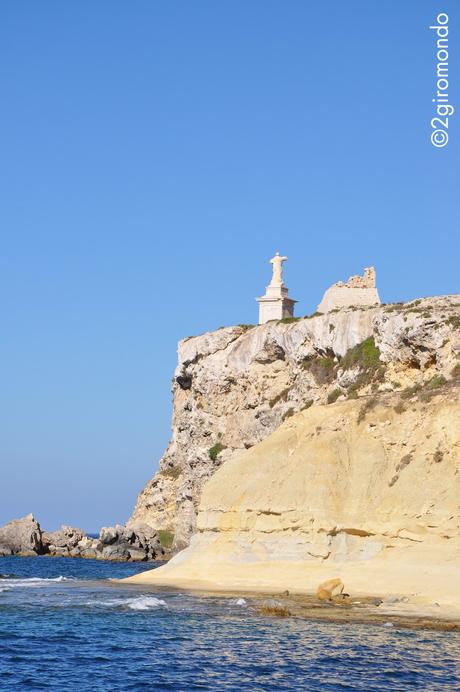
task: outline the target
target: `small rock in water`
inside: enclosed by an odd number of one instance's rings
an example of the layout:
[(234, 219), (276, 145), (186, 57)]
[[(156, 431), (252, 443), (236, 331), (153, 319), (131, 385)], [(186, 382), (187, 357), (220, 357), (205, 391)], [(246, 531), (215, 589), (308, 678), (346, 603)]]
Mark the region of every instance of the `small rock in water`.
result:
[(261, 605), (260, 612), (265, 615), (271, 615), (279, 617), (287, 617), (291, 615), (291, 613), (287, 607), (282, 603), (273, 599), (266, 599)]
[(246, 604), (246, 602), (244, 598), (238, 598), (236, 601), (236, 605), (241, 606), (245, 606)]
[(391, 622), (385, 622), (384, 625), (385, 627), (389, 627), (390, 628), (394, 627), (394, 624)]

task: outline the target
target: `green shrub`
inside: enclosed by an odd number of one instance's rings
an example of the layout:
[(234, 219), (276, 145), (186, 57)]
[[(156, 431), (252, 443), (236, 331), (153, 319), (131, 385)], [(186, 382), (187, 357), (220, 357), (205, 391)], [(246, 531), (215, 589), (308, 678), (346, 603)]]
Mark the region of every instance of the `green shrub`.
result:
[(209, 456), (212, 461), (215, 461), (220, 453), (226, 448), (222, 443), (218, 442), (212, 447), (208, 450), (208, 452)]
[(305, 317), (306, 319), (310, 319), (318, 316), (322, 316), (324, 314), (321, 312), (317, 311), (309, 315), (306, 315)]
[(358, 424), (362, 422), (365, 418), (368, 412), (370, 412), (378, 403), (378, 397), (372, 397), (366, 401), (361, 408), (359, 412), (357, 420)]
[(174, 533), (168, 530), (159, 530), (159, 535), (160, 543), (163, 548), (167, 549), (171, 548), (174, 538)]
[(383, 380), (385, 372), (385, 367), (380, 360), (380, 350), (375, 346), (374, 337), (369, 338), (349, 349), (340, 361), (339, 366), (345, 370), (358, 367), (359, 371), (358, 375), (354, 383), (349, 389), (350, 398), (354, 398), (354, 392), (367, 385), (373, 382), (373, 390), (377, 389), (376, 383)]
[(342, 393), (343, 393), (341, 389), (337, 388), (336, 388), (328, 394), (327, 399), (327, 403), (330, 404), (335, 402)]
[(435, 389), (430, 389), (426, 388), (421, 390), (418, 394), (418, 398), (420, 402), (426, 403), (430, 401), (436, 394), (437, 393)]
[(313, 405), (314, 401), (313, 399), (310, 399), (306, 401), (302, 407), (301, 410), (305, 410), (309, 408)]
[(458, 315), (453, 315), (447, 319), (446, 324), (453, 326), (455, 328), (460, 328), (460, 316)]
[(334, 360), (329, 357), (309, 356), (304, 358), (301, 364), (303, 369), (310, 370), (314, 365), (319, 365), (323, 368), (328, 369), (332, 369), (334, 366)]
[(385, 312), (391, 312), (396, 311), (401, 309), (404, 304), (403, 302), (396, 302), (398, 303), (391, 304), (385, 307)]
[(411, 387), (408, 387), (403, 390), (400, 395), (402, 399), (409, 399), (411, 398), (421, 390), (421, 386), (420, 384), (416, 384)]
[(429, 317), (430, 313), (433, 309), (433, 306), (427, 305), (420, 307), (421, 300), (417, 300), (412, 303), (408, 305), (405, 310), (406, 313), (416, 313), (421, 314), (422, 317)]
[(348, 399), (356, 399), (358, 398), (358, 394), (356, 386), (353, 386), (348, 389), (347, 396)]
[(451, 372), (452, 377), (459, 377), (460, 375), (460, 363), (457, 363), (453, 368)]
[(315, 380), (318, 384), (325, 384), (333, 381), (335, 372), (335, 363), (332, 357), (323, 356), (317, 356), (315, 357), (307, 357), (302, 361), (301, 366), (304, 370), (308, 370), (313, 376)]
[(159, 474), (165, 477), (173, 479), (177, 479), (181, 474), (182, 472), (180, 468), (176, 467), (170, 467), (163, 469), (162, 469)]
[(246, 331), (255, 327), (257, 325), (251, 324), (246, 324), (242, 323), (244, 324), (239, 324), (238, 326)]
[(286, 387), (288, 388), (283, 389), (280, 393), (270, 400), (269, 403), (270, 408), (272, 408), (280, 401), (286, 401), (288, 395), (290, 390), (290, 387)]
[(379, 348), (375, 344), (374, 337), (369, 337), (369, 338), (351, 348), (340, 361), (340, 366), (345, 370), (358, 366), (366, 370), (377, 370), (381, 365)]
[(288, 324), (296, 322), (300, 320), (302, 318), (300, 317), (286, 317), (281, 319), (277, 322), (284, 324)]
[(435, 389), (445, 384), (446, 382), (446, 378), (442, 375), (435, 375), (427, 382), (426, 387), (429, 389)]
[(295, 412), (294, 408), (291, 407), (283, 414), (282, 419), (283, 421), (290, 417), (292, 417), (295, 413)]
[(396, 472), (398, 473), (404, 469), (407, 465), (409, 465), (412, 460), (412, 454), (408, 454), (404, 455), (400, 460), (396, 466)]
[(403, 404), (400, 402), (394, 406), (394, 411), (398, 414), (402, 414), (406, 410)]

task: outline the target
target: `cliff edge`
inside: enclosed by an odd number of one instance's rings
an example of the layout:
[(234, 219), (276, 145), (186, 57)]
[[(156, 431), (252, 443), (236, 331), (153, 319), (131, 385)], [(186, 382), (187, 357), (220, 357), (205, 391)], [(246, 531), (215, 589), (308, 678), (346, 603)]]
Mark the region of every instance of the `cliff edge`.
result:
[(251, 459), (250, 455), (241, 456), (242, 451), (258, 445), (298, 412), (311, 408), (311, 415), (332, 415), (331, 402), (348, 399), (351, 407), (359, 407), (361, 398), (431, 386), (450, 379), (455, 368), (460, 369), (460, 296), (446, 296), (377, 307), (354, 306), (308, 317), (274, 321), (255, 327), (247, 325), (225, 328), (181, 341), (178, 350), (178, 364), (173, 380), (173, 406), (172, 439), (160, 463), (160, 469), (139, 495), (129, 526), (145, 524), (174, 536), (174, 550), (186, 547), (197, 528), (196, 518), (203, 486), (219, 469), (237, 458)]

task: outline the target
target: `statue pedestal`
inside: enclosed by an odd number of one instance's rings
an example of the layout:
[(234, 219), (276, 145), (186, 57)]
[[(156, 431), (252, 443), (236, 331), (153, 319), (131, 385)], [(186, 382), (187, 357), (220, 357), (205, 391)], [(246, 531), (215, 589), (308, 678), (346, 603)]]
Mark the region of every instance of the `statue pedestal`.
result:
[(288, 288), (283, 285), (270, 285), (266, 289), (265, 295), (256, 299), (259, 304), (259, 324), (263, 324), (272, 320), (279, 320), (285, 318), (293, 317), (294, 311), (294, 306), (297, 301), (288, 297)]

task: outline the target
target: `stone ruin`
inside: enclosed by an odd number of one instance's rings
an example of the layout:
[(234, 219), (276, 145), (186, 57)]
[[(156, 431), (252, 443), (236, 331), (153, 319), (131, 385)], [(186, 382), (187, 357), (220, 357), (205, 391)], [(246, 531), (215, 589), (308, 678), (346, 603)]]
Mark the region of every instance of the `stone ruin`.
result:
[(324, 294), (322, 299), (318, 307), (318, 312), (325, 313), (335, 309), (353, 306), (368, 306), (382, 304), (376, 286), (376, 273), (374, 267), (364, 268), (363, 276), (357, 275), (351, 276), (347, 282), (340, 281), (328, 288)]

